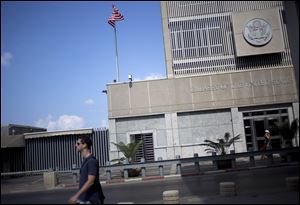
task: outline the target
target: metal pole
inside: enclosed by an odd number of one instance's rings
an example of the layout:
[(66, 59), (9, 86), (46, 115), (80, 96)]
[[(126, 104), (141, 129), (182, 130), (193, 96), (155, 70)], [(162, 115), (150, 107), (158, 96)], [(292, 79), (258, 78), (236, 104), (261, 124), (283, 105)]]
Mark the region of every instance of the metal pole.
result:
[(116, 60), (116, 70), (117, 76), (116, 81), (119, 82), (119, 72), (118, 57), (117, 42), (116, 28), (116, 24), (114, 27), (115, 41), (115, 46)]

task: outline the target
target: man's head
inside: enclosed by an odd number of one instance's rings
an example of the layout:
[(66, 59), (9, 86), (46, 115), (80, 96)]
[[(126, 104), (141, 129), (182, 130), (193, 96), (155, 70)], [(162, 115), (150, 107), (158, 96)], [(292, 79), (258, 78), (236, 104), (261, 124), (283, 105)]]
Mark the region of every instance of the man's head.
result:
[(90, 137), (86, 135), (82, 135), (84, 136), (80, 136), (77, 141), (76, 143), (76, 147), (79, 152), (80, 152), (84, 149), (86, 149), (90, 150), (90, 149), (92, 145), (92, 141)]
[(268, 135), (270, 135), (270, 131), (269, 130), (265, 130), (265, 134)]

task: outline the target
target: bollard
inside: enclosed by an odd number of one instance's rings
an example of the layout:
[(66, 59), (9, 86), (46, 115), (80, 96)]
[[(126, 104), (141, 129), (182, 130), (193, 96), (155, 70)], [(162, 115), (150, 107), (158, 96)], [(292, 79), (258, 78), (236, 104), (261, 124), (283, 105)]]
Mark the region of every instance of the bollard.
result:
[[(232, 168), (236, 168), (236, 159), (235, 158), (231, 160), (231, 162)], [(230, 150), (230, 154), (235, 154), (235, 150)]]
[(286, 184), (286, 186), (288, 190), (293, 191), (298, 191), (299, 189), (299, 177), (287, 177), (285, 178)]
[(126, 169), (124, 169), (124, 178), (127, 179), (128, 179), (128, 170)]
[(77, 175), (77, 171), (75, 170), (72, 171), (73, 179), (73, 183), (77, 183), (78, 179), (77, 181), (78, 178)]
[(78, 179), (78, 176), (77, 178), (78, 174), (76, 168), (76, 164), (72, 164), (72, 175), (73, 183), (77, 183)]
[[(254, 156), (249, 156), (250, 167), (251, 166), (253, 166), (254, 168), (255, 164), (255, 160)], [(249, 152), (253, 152), (253, 150), (254, 152), (253, 147), (251, 147), (247, 150), (249, 150)]]
[(160, 176), (164, 176), (163, 165), (159, 165), (159, 174)]
[(111, 170), (107, 169), (106, 172), (106, 180), (109, 181), (111, 180)]
[(166, 204), (178, 204), (180, 203), (179, 196), (179, 191), (177, 190), (167, 190), (169, 191), (164, 191), (163, 194), (163, 203)]
[[(195, 164), (195, 168), (197, 172), (200, 172), (200, 168), (199, 161), (196, 161)], [(198, 158), (198, 153), (194, 153), (194, 158)]]
[(142, 167), (141, 169), (142, 177), (146, 177), (146, 172), (145, 167)]
[[(217, 161), (215, 160), (213, 160), (213, 168), (214, 170), (218, 170), (218, 168)], [(212, 156), (216, 156), (216, 152), (212, 152)]]
[[(146, 175), (146, 168), (145, 167), (141, 167), (142, 178), (143, 177), (147, 176)], [(145, 163), (145, 158), (141, 158), (141, 163)]]
[[(107, 168), (106, 171), (106, 180), (109, 181), (111, 180), (111, 172), (110, 168)], [(106, 166), (110, 166), (110, 162), (108, 160), (106, 163)]]
[[(125, 168), (123, 171), (124, 171), (124, 179), (128, 179), (128, 169)], [(127, 159), (124, 160), (124, 165), (128, 164), (129, 163)]]
[[(181, 174), (181, 163), (177, 163), (179, 164), (176, 164), (176, 172), (177, 174)], [(180, 155), (176, 155), (176, 159), (180, 159)]]
[(58, 184), (58, 180), (57, 173), (53, 171), (49, 172), (44, 172), (43, 175), (44, 182), (44, 186), (48, 188), (52, 188), (56, 186)]
[(181, 174), (181, 164), (180, 163), (176, 165), (177, 167), (176, 168), (176, 172), (177, 174)]
[(235, 196), (236, 194), (236, 187), (235, 182), (220, 182), (220, 195), (223, 196)]

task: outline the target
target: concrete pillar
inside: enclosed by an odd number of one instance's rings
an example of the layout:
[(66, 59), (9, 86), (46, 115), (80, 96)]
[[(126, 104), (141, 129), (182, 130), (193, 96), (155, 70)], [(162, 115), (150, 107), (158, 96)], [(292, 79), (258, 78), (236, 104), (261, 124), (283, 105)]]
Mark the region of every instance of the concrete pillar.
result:
[(166, 113), (165, 116), (166, 129), (167, 139), (167, 159), (174, 159), (176, 155), (180, 155), (182, 153), (178, 153), (178, 149), (175, 149), (175, 147), (180, 145), (179, 142), (178, 126), (177, 117), (177, 113)]
[(110, 153), (110, 159), (116, 159), (120, 158), (119, 156), (117, 147), (113, 144), (112, 145), (112, 141), (113, 143), (117, 143), (117, 135), (116, 124), (116, 120), (114, 119), (109, 119), (108, 123), (109, 125), (109, 136), (110, 144), (109, 142), (110, 151), (109, 149)]
[(179, 195), (179, 191), (177, 190), (167, 190), (169, 191), (164, 191), (163, 194), (163, 200), (164, 204), (179, 204), (180, 202)]
[(58, 184), (58, 180), (57, 173), (53, 171), (49, 172), (44, 172), (43, 175), (44, 182), (44, 186), (48, 188), (53, 188)]
[(243, 125), (243, 118), (242, 113), (238, 111), (238, 108), (231, 108), (232, 127), (232, 131), (233, 137), (239, 134), (240, 134), (240, 140), (239, 138), (238, 142), (234, 142), (232, 146), (233, 146), (233, 150), (237, 153), (242, 152), (246, 152), (247, 150), (246, 142), (245, 133)]

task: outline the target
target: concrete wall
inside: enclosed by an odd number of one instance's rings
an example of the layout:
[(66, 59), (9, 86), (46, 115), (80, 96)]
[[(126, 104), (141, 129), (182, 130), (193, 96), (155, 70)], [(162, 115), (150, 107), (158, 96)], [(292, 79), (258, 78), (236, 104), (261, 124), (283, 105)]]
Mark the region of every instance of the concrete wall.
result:
[(133, 82), (131, 86), (129, 83), (120, 83), (107, 85), (109, 103), (108, 104), (108, 113), (110, 119), (125, 117), (172, 113), (212, 109), (225, 108), (230, 108), (244, 106), (252, 106), (276, 103), (290, 103), (298, 101), (293, 68), (291, 67), (256, 70), (205, 76), (198, 76), (181, 78), (165, 79), (146, 81)]
[[(111, 122), (116, 128), (115, 133), (110, 133), (111, 137), (110, 138), (111, 142), (123, 142), (126, 144), (131, 142), (130, 135), (136, 134), (149, 133), (153, 133), (154, 151), (156, 161), (160, 156), (164, 159), (174, 159), (178, 154), (182, 157), (192, 157), (196, 152), (201, 156), (205, 156), (208, 154), (203, 150), (208, 147), (198, 146), (206, 139), (217, 141), (218, 138), (222, 138), (226, 132), (230, 132), (231, 136), (241, 135), (241, 139), (229, 149), (238, 152), (242, 152), (246, 151), (246, 148), (243, 125), (242, 113), (238, 112), (237, 107), (232, 109), (226, 109), (210, 111), (196, 112), (172, 113), (167, 113), (164, 115), (160, 115), (136, 117), (111, 120)], [(119, 158), (123, 156), (115, 147), (110, 147), (111, 159)]]
[[(137, 134), (152, 133), (153, 135), (154, 155), (156, 160), (159, 157), (163, 157), (163, 159), (167, 159), (167, 140), (166, 123), (164, 115), (155, 115), (153, 116), (147, 116), (127, 118), (123, 118), (110, 121), (110, 126), (115, 127), (115, 131), (110, 130), (110, 138), (111, 142), (123, 142), (127, 144), (131, 142), (130, 135)], [(113, 159), (123, 157), (122, 153), (119, 153), (115, 146), (111, 146), (110, 153), (110, 158)]]

